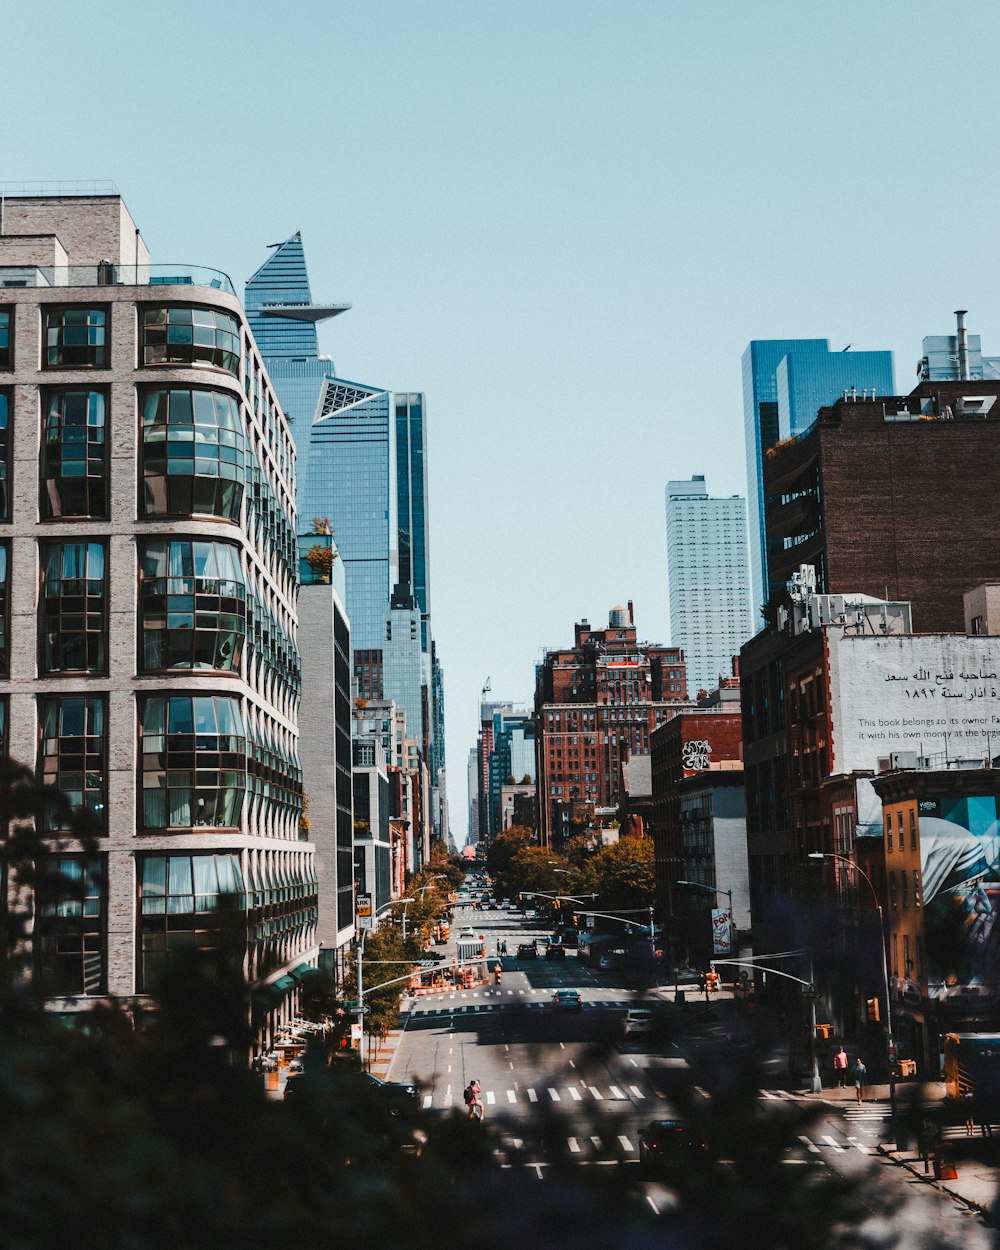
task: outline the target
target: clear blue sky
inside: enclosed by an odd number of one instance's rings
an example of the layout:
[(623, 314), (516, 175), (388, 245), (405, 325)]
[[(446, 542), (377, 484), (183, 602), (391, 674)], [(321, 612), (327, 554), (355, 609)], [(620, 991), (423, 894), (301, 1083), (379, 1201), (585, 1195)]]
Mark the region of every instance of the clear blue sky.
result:
[(227, 269), (240, 289), (274, 242), (302, 230), (315, 298), (352, 301), (354, 310), (321, 328), (321, 343), (346, 377), (429, 395), (433, 620), (445, 671), (452, 831), (464, 837), (466, 753), (474, 740), (479, 690), (489, 674), (495, 696), (528, 701), (542, 646), (568, 643), (575, 619), (601, 620), (611, 605), (633, 598), (640, 636), (667, 642), (664, 483), (704, 472), (711, 494), (746, 493), (739, 358), (749, 338), (829, 336), (832, 346), (894, 350), (898, 389), (909, 390), (923, 335), (951, 332), (953, 308), (965, 306), (987, 352), (1000, 354), (996, 243), (999, 8), (993, 3), (839, 3), (535, 2), (264, 3), (260, 0), (91, 4), (0, 1), (4, 78), (0, 179), (114, 179), (157, 261), (195, 261)]

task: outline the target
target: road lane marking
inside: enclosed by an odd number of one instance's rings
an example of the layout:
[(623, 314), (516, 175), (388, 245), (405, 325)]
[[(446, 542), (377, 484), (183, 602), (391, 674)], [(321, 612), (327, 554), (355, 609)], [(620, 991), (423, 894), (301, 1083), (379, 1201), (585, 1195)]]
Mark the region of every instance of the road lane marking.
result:
[(809, 1152), (818, 1154), (820, 1153), (819, 1148), (807, 1137), (799, 1134), (799, 1140), (805, 1145)]
[(493, 1091), (487, 1091), (485, 1096), (487, 1101), (488, 1105), (494, 1105), (496, 1100), (495, 1095)]
[(512, 1061), (511, 1062), (510, 1060), (508, 1065), (510, 1070), (514, 1071), (514, 1065)]
[(580, 1153), (581, 1148), (576, 1138), (570, 1136), (567, 1140), (570, 1151), (574, 1153)]
[(528, 1088), (526, 1092), (530, 1102), (534, 1103), (537, 1102), (537, 1095), (536, 1091), (532, 1088)]
[(602, 1147), (602, 1142), (599, 1136), (594, 1135), (590, 1137), (590, 1140), (596, 1149), (600, 1150)]
[(770, 1099), (777, 1099), (777, 1095), (769, 1091), (764, 1089), (760, 1089), (759, 1091), (761, 1095), (765, 1098)]
[(710, 1095), (703, 1088), (698, 1086), (694, 1086), (694, 1088), (700, 1095), (706, 1099), (710, 1099)]
[(624, 1099), (625, 1096), (619, 1087), (613, 1085), (609, 1087), (610, 1089), (610, 1093), (617, 1099)]
[(582, 1096), (579, 1090), (572, 1086), (568, 1087), (568, 1091), (574, 1101), (582, 1101)]
[(839, 1152), (843, 1152), (844, 1148), (834, 1139), (829, 1135), (822, 1135), (824, 1142)]
[(423, 1102), (423, 1106), (426, 1110), (431, 1107), (433, 1103), (433, 1095), (428, 1094), (424, 1096)]
[(559, 1043), (561, 1049), (565, 1050), (565, 1044), (562, 1042)]
[(636, 1085), (630, 1085), (629, 1088), (634, 1097), (640, 1100), (645, 1100), (645, 1095)]
[(573, 1060), (569, 1060), (568, 1062), (570, 1067), (571, 1068), (575, 1069), (575, 1064)]
[(516, 1103), (517, 1099), (517, 1092), (513, 1089), (507, 1089), (507, 1096), (509, 1103)]
[(635, 1149), (628, 1137), (620, 1134), (617, 1139), (625, 1151), (631, 1152)]
[(603, 1100), (603, 1096), (600, 1092), (596, 1087), (589, 1087), (590, 1092), (593, 1097), (597, 1100)]
[(638, 1068), (639, 1066), (635, 1058), (631, 1058), (630, 1061), (633, 1067), (634, 1067)]
[(866, 1145), (858, 1142), (856, 1138), (852, 1137), (848, 1137), (847, 1140), (851, 1142), (856, 1149), (867, 1156), (870, 1152), (870, 1148)]
[(552, 1100), (553, 1101), (557, 1102), (561, 1101), (559, 1092), (555, 1088), (549, 1087), (548, 1092)]

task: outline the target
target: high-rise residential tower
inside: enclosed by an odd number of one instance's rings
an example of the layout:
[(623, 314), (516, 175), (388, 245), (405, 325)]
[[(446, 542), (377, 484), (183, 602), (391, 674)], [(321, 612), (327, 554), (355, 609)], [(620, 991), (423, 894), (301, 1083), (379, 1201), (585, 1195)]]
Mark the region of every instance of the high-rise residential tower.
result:
[(853, 388), (860, 393), (892, 394), (894, 389), (892, 357), (890, 351), (858, 352), (830, 352), (827, 339), (751, 340), (744, 353), (742, 363), (751, 577), (751, 622), (754, 632), (762, 626), (760, 610), (775, 591), (784, 590), (784, 584), (773, 583), (768, 571), (768, 543), (765, 527), (764, 461), (768, 450), (780, 440), (799, 435), (811, 425), (820, 409)]
[(703, 475), (696, 475), (689, 481), (670, 481), (666, 488), (666, 514), (671, 642), (684, 650), (689, 694), (713, 690), (718, 686), (720, 677), (730, 676), (733, 658), (752, 633), (746, 546), (745, 506), (742, 497), (709, 498)]
[(303, 826), (297, 719), (302, 684), (296, 633), (295, 447), (238, 299), (226, 274), (190, 266), (154, 266), (120, 196), (5, 196), (0, 231), (0, 615), (0, 722), (4, 754), (30, 766), (91, 820), (94, 848), (76, 842), (56, 807), (42, 821), (52, 867), (85, 887), (69, 903), (40, 891), (32, 906), (34, 968), (68, 1011), (107, 993), (123, 999), (155, 993), (159, 977), (237, 932), (258, 1007), (258, 1042), (288, 1013), (299, 973), (318, 958), (316, 851)]

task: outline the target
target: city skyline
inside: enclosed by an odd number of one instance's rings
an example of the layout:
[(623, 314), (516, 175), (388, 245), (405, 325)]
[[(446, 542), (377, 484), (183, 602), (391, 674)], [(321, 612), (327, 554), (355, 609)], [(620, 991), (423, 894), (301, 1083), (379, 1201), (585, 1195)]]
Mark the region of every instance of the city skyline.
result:
[[(315, 292), (353, 302), (352, 314), (319, 325), (319, 352), (362, 366), (364, 377), (425, 392), (431, 412), (429, 486), (434, 543), (434, 630), (447, 680), (449, 755), (461, 762), (475, 739), (482, 682), (518, 704), (530, 700), (535, 662), (564, 637), (566, 619), (600, 619), (607, 605), (632, 599), (649, 640), (670, 643), (662, 573), (662, 484), (705, 471), (718, 495), (747, 494), (739, 360), (749, 340), (825, 336), (834, 350), (891, 349), (900, 389), (908, 390), (926, 335), (950, 335), (959, 306), (988, 351), (997, 343), (991, 266), (981, 263), (995, 174), (975, 149), (954, 143), (955, 115), (987, 116), (996, 96), (990, 49), (1000, 14), (980, 7), (949, 13), (919, 0), (902, 13), (853, 3), (808, 15), (780, 2), (762, 12), (727, 3), (707, 11), (681, 6), (512, 3), (495, 10), (435, 2), (419, 13), (391, 2), (363, 12), (338, 3), (311, 12), (307, 43), (300, 23), (276, 23), (263, 3), (219, 3), (198, 16), (198, 58), (185, 25), (165, 23), (151, 59), (148, 30), (114, 0), (99, 11), (21, 9), (4, 23), (12, 71), (4, 175), (25, 180), (113, 178), (156, 256), (223, 268), (240, 291), (271, 243), (302, 231)], [(248, 209), (231, 192), (247, 180), (247, 144), (224, 144), (205, 118), (208, 64), (263, 65), (282, 93), (244, 92), (241, 131), (261, 160)], [(105, 83), (104, 112), (80, 141), (28, 74), (39, 48), (65, 68), (65, 91), (86, 94), (89, 71), (113, 40), (120, 72)], [(961, 236), (979, 245), (956, 249), (957, 210), (902, 191), (938, 152), (948, 153), (950, 183), (977, 187), (962, 208)], [(885, 91), (886, 64), (915, 67), (924, 48), (964, 69), (926, 84), (923, 94)], [(389, 64), (419, 59), (420, 83), (391, 75), (371, 89), (372, 48)], [(169, 98), (173, 121), (150, 146), (148, 112), (135, 101)], [(451, 783), (453, 833), (464, 839), (462, 780)], [(820, 75), (853, 83), (833, 105), (815, 86)], [(315, 86), (334, 54), (339, 72), (318, 100)]]

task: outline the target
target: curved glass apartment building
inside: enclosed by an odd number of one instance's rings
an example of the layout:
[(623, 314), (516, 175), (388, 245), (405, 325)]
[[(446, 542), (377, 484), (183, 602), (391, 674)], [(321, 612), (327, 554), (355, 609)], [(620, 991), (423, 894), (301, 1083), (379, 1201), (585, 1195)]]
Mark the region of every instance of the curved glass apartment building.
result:
[(245, 939), (245, 969), (256, 994), (262, 1034), (289, 1010), (288, 992), (316, 954), (317, 890), (313, 845), (301, 837), (302, 791), (297, 724), (301, 679), (296, 633), (295, 454), (289, 429), (238, 300), (225, 274), (183, 266), (154, 266), (119, 196), (5, 196), (0, 227), (0, 716), (4, 750), (89, 814), (96, 850), (68, 838), (55, 804), (44, 831), (60, 840), (52, 865), (80, 885), (70, 903), (36, 899), (31, 947), (36, 971), (61, 1009), (76, 1010), (105, 993), (127, 998), (154, 993), (158, 977), (187, 951), (214, 947), (235, 916)]

